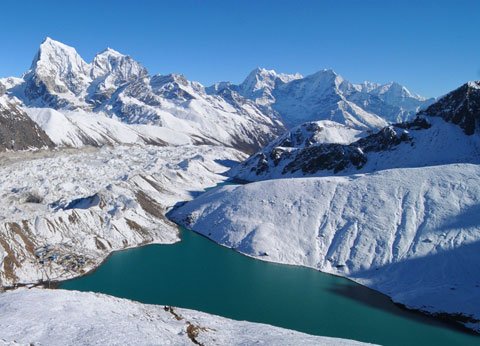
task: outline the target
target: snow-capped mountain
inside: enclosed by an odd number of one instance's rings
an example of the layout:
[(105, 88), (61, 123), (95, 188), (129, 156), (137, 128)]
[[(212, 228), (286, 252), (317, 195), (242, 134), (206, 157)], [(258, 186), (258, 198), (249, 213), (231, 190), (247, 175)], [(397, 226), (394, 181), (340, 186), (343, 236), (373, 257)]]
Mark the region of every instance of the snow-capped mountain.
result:
[(379, 129), (388, 123), (404, 121), (412, 118), (419, 109), (428, 105), (433, 101), (412, 93), (402, 86), (394, 82), (382, 85), (376, 83), (366, 82), (359, 84), (350, 83), (332, 70), (326, 69), (305, 77), (299, 75), (277, 74), (276, 71), (257, 68), (249, 74), (245, 81), (239, 85), (234, 85), (230, 83), (219, 83), (207, 89), (212, 93), (217, 93), (227, 88), (236, 91), (245, 97), (253, 100), (258, 104), (278, 113), (288, 127), (292, 127), (308, 121), (331, 120), (359, 129)]
[(148, 71), (141, 65), (129, 56), (124, 55), (110, 48), (108, 48), (95, 56), (91, 65), (90, 75), (93, 80), (87, 91), (88, 97), (88, 102), (97, 107), (101, 105), (110, 98), (113, 93), (122, 85), (135, 80), (141, 77), (148, 76)]
[(368, 112), (378, 115), (390, 123), (396, 123), (411, 120), (419, 110), (426, 107), (435, 101), (432, 99), (427, 99), (411, 92), (405, 87), (395, 82), (391, 82), (383, 85), (369, 82), (365, 82), (361, 84), (345, 83), (343, 91), (347, 99)]
[[(232, 146), (248, 152), (253, 152), (284, 132), (285, 126), (291, 127), (307, 121), (330, 120), (358, 129), (379, 129), (391, 122), (408, 119), (421, 107), (428, 105), (430, 101), (411, 93), (404, 87), (396, 83), (381, 85), (373, 83), (352, 84), (331, 70), (323, 70), (305, 77), (298, 74), (279, 74), (272, 70), (258, 68), (251, 72), (242, 84), (236, 85), (227, 82), (219, 83), (207, 88), (196, 82), (188, 81), (184, 76), (176, 74), (150, 76), (145, 68), (132, 58), (109, 48), (96, 55), (89, 64), (73, 48), (48, 37), (40, 46), (29, 71), (21, 78), (7, 78), (1, 79), (10, 97), (15, 97), (27, 107), (50, 108), (59, 111), (80, 110), (114, 118), (127, 123), (159, 126), (189, 137), (193, 143), (205, 143)], [(86, 140), (82, 144), (91, 144)]]
[(255, 101), (257, 103), (263, 105), (268, 105), (275, 101), (274, 90), (280, 85), (299, 79), (303, 78), (303, 76), (299, 74), (285, 74), (277, 73), (273, 70), (269, 70), (262, 68), (255, 68), (238, 87), (239, 93), (244, 96)]
[(54, 40), (47, 38), (41, 45), (33, 61), (30, 70), (23, 76), (24, 82), (16, 87), (12, 94), (18, 97), (28, 106), (36, 106), (58, 108), (75, 108), (86, 106), (86, 90), (92, 81), (90, 75), (91, 66), (82, 59), (75, 49)]
[(289, 126), (299, 124), (307, 121), (322, 120), (329, 120), (344, 124), (355, 128), (362, 129), (380, 128), (387, 124), (386, 120), (380, 116), (366, 111), (354, 103), (350, 102), (345, 96), (342, 91), (345, 81), (332, 70), (323, 70), (316, 73), (280, 86), (275, 91), (275, 102), (272, 107), (279, 112), (284, 120)]
[[(390, 125), (375, 133), (358, 135), (356, 140), (350, 142), (343, 140), (337, 135), (326, 138), (320, 134), (325, 133), (322, 127), (316, 127), (309, 123), (293, 129), (279, 140), (275, 140), (229, 173), (236, 178), (252, 181), (282, 177), (311, 175), (322, 176), (339, 173), (346, 174), (370, 172), (382, 169), (405, 167), (418, 167), (426, 165), (466, 162), (477, 163), (478, 161), (476, 153), (480, 151), (480, 138), (476, 136), (468, 136), (464, 134), (473, 134), (479, 125), (480, 103), (479, 83), (470, 82), (448, 94), (422, 112), (412, 121)], [(299, 130), (312, 127), (315, 135)], [(296, 141), (284, 141), (294, 136), (298, 137)]]
[(40, 47), (32, 63), (30, 70), (24, 75), (21, 84), (17, 81), (10, 86), (11, 94), (19, 98), (28, 106), (45, 107), (59, 109), (72, 109), (81, 108), (87, 110), (92, 109), (104, 101), (121, 85), (147, 74), (147, 70), (130, 57), (119, 53), (109, 48), (96, 55), (91, 63), (86, 63), (74, 48), (47, 37)]
[(207, 94), (201, 83), (188, 81), (181, 75), (161, 75), (149, 76), (147, 70), (133, 59), (112, 49), (107, 49), (96, 55), (91, 63), (85, 62), (74, 48), (54, 40), (47, 38), (41, 45), (29, 71), (20, 79), (3, 79), (9, 95), (22, 101), (27, 107), (50, 108), (61, 111), (82, 110), (90, 113), (95, 112), (102, 116), (109, 116), (130, 124), (146, 124), (169, 129), (183, 136), (188, 135), (194, 143), (208, 143), (237, 147), (248, 152), (253, 152), (284, 131), (283, 123), (273, 114), (264, 113), (259, 105), (235, 93), (224, 97)]
[(151, 124), (169, 128), (175, 131), (189, 135), (195, 143), (224, 144), (249, 152), (254, 151), (259, 145), (263, 145), (283, 132), (284, 127), (280, 120), (274, 116), (265, 114), (255, 103), (242, 97), (235, 92), (221, 96), (207, 94), (204, 87), (199, 83), (186, 80), (184, 76), (175, 74), (140, 78), (123, 86), (116, 91), (103, 109), (107, 114), (114, 114), (123, 121), (132, 124)]
[(480, 109), (480, 82), (469, 82), (440, 99), (412, 121), (390, 125), (373, 134), (353, 133), (339, 125), (334, 132), (321, 122), (307, 123), (293, 129), (229, 172), (233, 176), (248, 181), (263, 180), (243, 185), (226, 186), (207, 193), (171, 212), (171, 218), (221, 244), (253, 257), (269, 261), (307, 266), (349, 278), (388, 295), (396, 302), (428, 313), (444, 315), (480, 332), (479, 284), (480, 227), (477, 214), (480, 207), (480, 138), (478, 130)]
[(24, 150), (34, 148), (51, 148), (55, 146), (46, 133), (33, 121), (30, 118), (18, 105), (3, 94), (6, 88), (0, 83), (0, 151), (9, 150)]

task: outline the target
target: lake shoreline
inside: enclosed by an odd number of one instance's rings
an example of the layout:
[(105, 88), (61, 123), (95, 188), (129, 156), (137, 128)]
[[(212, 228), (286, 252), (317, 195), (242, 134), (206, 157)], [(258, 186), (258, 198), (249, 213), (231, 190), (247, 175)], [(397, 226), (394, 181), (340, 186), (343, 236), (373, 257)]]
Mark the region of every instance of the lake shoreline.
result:
[[(31, 283), (23, 283), (1, 288), (5, 291), (12, 290), (23, 287), (31, 288), (32, 287), (41, 287), (47, 289), (60, 289), (63, 284), (91, 275), (97, 272), (101, 266), (111, 258), (114, 254), (126, 251), (154, 245), (174, 245), (183, 241), (182, 228), (188, 232), (192, 232), (206, 239), (217, 246), (231, 250), (243, 256), (263, 262), (284, 266), (286, 265), (293, 268), (304, 268), (332, 276), (344, 279), (382, 296), (395, 306), (406, 312), (414, 313), (419, 319), (424, 318), (432, 318), (444, 328), (446, 328), (477, 337), (480, 333), (465, 326), (462, 322), (468, 322), (468, 316), (463, 316), (458, 314), (436, 313), (410, 308), (402, 304), (394, 302), (389, 296), (381, 292), (357, 282), (350, 278), (335, 274), (321, 271), (315, 268), (294, 264), (271, 261), (267, 258), (256, 257), (242, 253), (234, 249), (215, 242), (206, 235), (200, 233), (177, 224), (178, 228), (177, 234), (179, 239), (175, 242), (166, 244), (153, 242), (149, 242), (131, 246), (122, 249), (118, 249), (110, 252), (90, 269), (84, 273), (64, 279)], [(229, 179), (216, 186), (208, 189), (201, 193), (205, 193), (223, 185), (244, 183), (233, 179)], [(355, 296), (351, 295), (347, 298), (358, 300)], [(174, 205), (169, 212), (176, 207)]]
[[(219, 246), (232, 250), (239, 254), (252, 259), (274, 264), (285, 266), (306, 268), (324, 274), (348, 280), (353, 283), (383, 296), (388, 299), (391, 303), (405, 311), (415, 313), (422, 317), (430, 317), (444, 323), (449, 327), (467, 334), (477, 336), (480, 338), (480, 333), (473, 329), (466, 327), (462, 322), (466, 321), (470, 322), (471, 317), (460, 314), (452, 314), (441, 312), (436, 313), (418, 309), (410, 308), (403, 304), (396, 302), (386, 294), (380, 291), (374, 289), (347, 277), (332, 273), (322, 271), (317, 269), (317, 268), (294, 264), (277, 262), (243, 253), (231, 247), (225, 246), (216, 242), (207, 236), (181, 225), (177, 224), (179, 228), (182, 227), (191, 232), (195, 233)], [(475, 319), (473, 322), (478, 322)]]
[[(395, 302), (387, 295), (381, 292), (357, 282), (355, 280), (335, 274), (321, 271), (316, 268), (293, 264), (270, 261), (266, 258), (260, 258), (242, 253), (233, 248), (222, 245), (217, 243), (205, 235), (177, 224), (179, 240), (177, 242), (165, 244), (161, 243), (150, 242), (115, 250), (110, 252), (92, 268), (84, 273), (71, 277), (65, 279), (48, 281), (43, 281), (32, 283), (22, 283), (12, 286), (1, 287), (3, 291), (9, 291), (21, 288), (31, 288), (35, 287), (47, 289), (62, 289), (61, 285), (93, 274), (97, 272), (101, 266), (115, 254), (144, 247), (159, 245), (174, 245), (183, 241), (182, 232), (182, 228), (189, 232), (192, 232), (201, 237), (218, 246), (234, 251), (239, 254), (248, 258), (259, 261), (277, 265), (295, 268), (304, 268), (335, 277), (341, 278), (347, 280), (368, 290), (381, 295), (394, 305), (406, 312), (410, 312), (416, 314), (419, 318), (426, 317), (435, 319), (438, 323), (442, 323), (447, 328), (480, 338), (480, 333), (465, 326), (462, 322), (468, 322), (469, 317), (458, 314), (438, 313), (434, 313), (417, 309), (413, 309), (408, 307), (403, 304)], [(357, 299), (353, 296), (350, 296), (349, 299)]]
[[(405, 317), (410, 320), (419, 322), (438, 327), (443, 330), (449, 330), (469, 336), (478, 337), (478, 334), (455, 321), (447, 318), (431, 315), (415, 309), (410, 309), (400, 304), (393, 302), (390, 297), (373, 289), (357, 283), (351, 279), (329, 273), (325, 273), (313, 268), (289, 264), (286, 265), (290, 268), (297, 268), (306, 269), (313, 272), (313, 276), (316, 273), (345, 280), (355, 285), (356, 288), (361, 287), (364, 292), (367, 291), (382, 297), (383, 304), (393, 306), (406, 313), (410, 313), (413, 315)], [(234, 319), (239, 319), (230, 315), (191, 306), (187, 303), (183, 304), (177, 302), (173, 304), (168, 299), (161, 303), (144, 301), (138, 298), (130, 297), (119, 294), (116, 296), (142, 302), (143, 303), (158, 305), (172, 305), (187, 308), (191, 308), (229, 318)], [(176, 243), (172, 246), (178, 245), (184, 241), (184, 237), (183, 232), (191, 232), (191, 235), (199, 236), (207, 241), (214, 246), (220, 245), (207, 237), (194, 231), (182, 227), (180, 234), (181, 241)], [(258, 261), (258, 258), (246, 255), (236, 251), (234, 252), (243, 256), (240, 257), (248, 258), (254, 262), (265, 263), (269, 265), (285, 266), (285, 264), (268, 261)], [(290, 329), (308, 333), (314, 335), (326, 335), (321, 332), (306, 331), (294, 327), (287, 327)], [(285, 328), (286, 326), (255, 319), (243, 318), (246, 320), (274, 325)], [(79, 277), (67, 280), (59, 281), (56, 287), (62, 289), (61, 285), (79, 279)], [(364, 301), (358, 300), (354, 295), (346, 297), (356, 301), (360, 304), (366, 304)], [(125, 250), (138, 250), (137, 246), (129, 249), (118, 250), (114, 252), (122, 253)], [(115, 295), (114, 293), (93, 289), (93, 291), (100, 292), (106, 294)], [(96, 268), (83, 276), (91, 275), (99, 269)], [(163, 247), (164, 244), (145, 244), (140, 247), (150, 247), (147, 245), (159, 245)], [(141, 282), (133, 282), (132, 286), (142, 286)], [(234, 249), (223, 246), (218, 247), (230, 251)], [(112, 252), (105, 260), (109, 258), (115, 253)], [(338, 335), (329, 335), (335, 337), (342, 337)], [(68, 288), (75, 290), (77, 288)]]

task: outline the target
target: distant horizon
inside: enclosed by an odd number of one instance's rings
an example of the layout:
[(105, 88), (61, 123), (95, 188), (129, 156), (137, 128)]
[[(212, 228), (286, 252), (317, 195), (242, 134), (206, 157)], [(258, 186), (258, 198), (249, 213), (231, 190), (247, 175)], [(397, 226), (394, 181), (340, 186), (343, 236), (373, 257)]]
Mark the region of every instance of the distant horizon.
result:
[[(337, 71), (332, 68), (321, 68), (311, 73), (307, 74), (302, 74), (298, 72), (288, 72), (275, 70), (275, 69), (262, 66), (256, 66), (251, 69), (245, 76), (241, 81), (235, 82), (230, 80), (226, 80), (216, 81), (211, 84), (205, 84), (200, 81), (195, 80), (191, 79), (187, 76), (180, 72), (173, 72), (162, 74), (163, 75), (177, 74), (182, 75), (186, 78), (191, 81), (198, 82), (204, 86), (208, 87), (216, 83), (227, 82), (238, 84), (242, 83), (248, 76), (251, 73), (258, 69), (271, 70), (278, 74), (291, 74), (289, 75), (299, 74), (303, 76), (301, 77), (306, 77), (324, 70), (330, 70), (334, 72), (341, 77), (350, 82), (354, 84), (360, 84), (368, 82), (383, 85), (393, 83), (399, 83), (393, 80), (382, 83), (370, 80), (366, 80), (358, 82), (351, 81), (348, 77), (345, 77), (341, 72)], [(101, 53), (110, 49), (115, 51), (123, 55), (129, 56), (134, 60), (138, 61), (135, 57), (125, 53), (112, 47), (107, 47), (95, 53), (91, 59), (85, 59), (81, 53), (75, 47), (68, 44), (55, 39), (55, 38), (47, 36), (43, 39), (39, 45), (40, 46), (45, 40), (50, 39), (71, 47), (75, 49), (79, 55), (83, 58), (86, 63), (91, 63), (96, 55)], [(27, 72), (30, 68), (29, 66), (22, 75), (18, 76), (0, 76), (0, 78), (7, 78), (12, 77), (16, 78), (20, 77)], [(401, 85), (407, 88), (411, 93), (418, 94), (406, 85)], [(159, 73), (152, 72), (147, 68), (148, 73), (151, 75), (156, 75)], [(32, 64), (35, 57), (36, 51), (32, 59)]]
[(376, 0), (335, 2), (331, 1), (303, 1), (301, 6), (288, 1), (249, 1), (235, 2), (186, 0), (179, 2), (158, 2), (142, 0), (132, 5), (127, 1), (100, 1), (86, 0), (83, 6), (52, 0), (41, 2), (31, 1), (4, 4), (4, 26), (9, 29), (0, 34), (0, 44), (3, 48), (0, 57), (0, 77), (19, 77), (29, 69), (34, 56), (44, 38), (49, 37), (75, 48), (85, 61), (90, 62), (95, 54), (109, 47), (130, 56), (147, 68), (150, 74), (164, 74), (177, 73), (206, 86), (223, 81), (240, 84), (253, 69), (260, 67), (281, 73), (309, 75), (324, 69), (331, 69), (352, 83), (373, 82), (381, 84), (397, 82), (412, 92), (428, 98), (441, 96), (469, 81), (480, 79), (480, 48), (476, 43), (476, 24), (480, 10), (480, 2), (462, 0), (454, 2), (423, 1), (419, 4), (410, 0), (395, 3)]

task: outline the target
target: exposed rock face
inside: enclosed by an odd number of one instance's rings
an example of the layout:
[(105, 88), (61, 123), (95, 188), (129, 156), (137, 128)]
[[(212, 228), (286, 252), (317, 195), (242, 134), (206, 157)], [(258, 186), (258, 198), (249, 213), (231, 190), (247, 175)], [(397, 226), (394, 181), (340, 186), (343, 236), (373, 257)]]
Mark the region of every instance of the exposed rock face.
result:
[(423, 115), (438, 116), (449, 122), (459, 125), (467, 135), (472, 135), (479, 130), (480, 122), (480, 81), (473, 81), (465, 84), (444, 96), (437, 102), (419, 113)]
[(0, 97), (0, 150), (23, 150), (33, 148), (54, 147), (55, 145), (46, 134), (35, 122), (30, 119), (26, 113), (13, 103), (9, 101), (4, 97)]

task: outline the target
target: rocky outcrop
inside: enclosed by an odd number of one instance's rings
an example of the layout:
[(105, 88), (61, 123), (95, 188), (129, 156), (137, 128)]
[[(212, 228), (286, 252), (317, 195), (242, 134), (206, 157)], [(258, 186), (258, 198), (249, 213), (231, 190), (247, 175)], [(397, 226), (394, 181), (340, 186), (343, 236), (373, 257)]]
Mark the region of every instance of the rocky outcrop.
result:
[[(293, 130), (272, 143), (263, 150), (230, 171), (230, 175), (243, 180), (253, 180), (275, 177), (292, 176), (298, 173), (302, 175), (315, 175), (321, 173), (340, 173), (350, 169), (358, 170), (364, 167), (372, 153), (378, 153), (390, 151), (404, 142), (413, 145), (415, 139), (411, 136), (410, 131), (418, 131), (427, 129), (431, 126), (425, 118), (417, 118), (410, 122), (396, 124), (386, 127), (375, 133), (366, 136), (350, 143), (337, 132), (336, 136), (337, 142), (332, 139), (319, 138), (322, 128), (316, 123), (307, 123)], [(351, 139), (360, 134), (357, 132), (348, 132), (344, 136)]]
[(440, 100), (419, 113), (420, 115), (436, 116), (441, 117), (445, 120), (460, 126), (467, 135), (472, 135), (479, 131), (480, 123), (480, 81), (473, 81), (465, 84), (441, 98)]
[(55, 146), (54, 144), (44, 131), (33, 121), (28, 116), (28, 115), (15, 104), (7, 100), (4, 96), (0, 96), (0, 150), (24, 150), (32, 148), (51, 148)]

